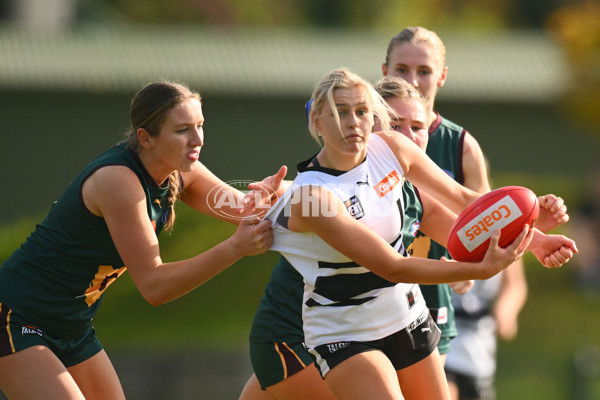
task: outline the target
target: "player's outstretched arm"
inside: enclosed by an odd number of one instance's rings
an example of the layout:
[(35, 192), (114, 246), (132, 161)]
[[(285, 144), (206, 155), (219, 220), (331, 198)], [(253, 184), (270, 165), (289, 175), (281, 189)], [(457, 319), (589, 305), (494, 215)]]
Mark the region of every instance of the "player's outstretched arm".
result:
[(534, 228), (534, 236), (528, 251), (533, 253), (541, 264), (548, 268), (553, 268), (560, 267), (571, 259), (578, 251), (577, 247), (575, 242), (567, 237), (562, 235), (547, 235)]
[(552, 194), (548, 194), (543, 196), (538, 197), (539, 206), (539, 216), (535, 226), (539, 231), (546, 233), (566, 222), (570, 219), (567, 213), (567, 208), (562, 198)]

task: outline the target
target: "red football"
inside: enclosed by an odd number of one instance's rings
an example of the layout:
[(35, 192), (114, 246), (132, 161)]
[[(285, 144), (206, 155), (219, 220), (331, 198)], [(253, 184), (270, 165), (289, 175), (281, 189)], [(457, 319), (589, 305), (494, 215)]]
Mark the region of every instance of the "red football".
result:
[(478, 262), (482, 260), (489, 246), (491, 236), (496, 229), (502, 230), (499, 244), (502, 248), (509, 246), (521, 232), (525, 223), (532, 227), (539, 214), (539, 205), (537, 197), (530, 189), (518, 186), (508, 186), (493, 190), (477, 199), (462, 212), (452, 226), (448, 239), (448, 250), (453, 259), (460, 261)]

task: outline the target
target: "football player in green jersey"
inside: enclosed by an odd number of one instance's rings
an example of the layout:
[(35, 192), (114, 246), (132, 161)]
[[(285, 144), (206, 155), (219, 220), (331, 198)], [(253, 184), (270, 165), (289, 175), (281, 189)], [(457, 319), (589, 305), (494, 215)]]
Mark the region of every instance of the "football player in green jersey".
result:
[[(476, 139), (462, 127), (443, 117), (435, 109), (435, 101), (438, 90), (443, 87), (448, 77), (448, 68), (446, 64), (446, 47), (436, 33), (422, 27), (410, 27), (404, 29), (390, 40), (382, 69), (383, 75), (401, 77), (419, 90), (428, 101), (428, 118), (429, 134), (426, 152), (437, 164), (462, 185), (481, 193), (490, 192), (487, 167), (484, 155)], [(502, 272), (501, 283), (494, 310), (498, 336), (505, 338), (515, 337), (517, 330), (517, 317), (525, 302), (527, 294), (527, 288), (522, 260), (519, 260)], [(442, 284), (440, 285), (422, 285), (423, 294), (443, 334), (439, 347), (440, 352), (444, 355), (451, 351), (450, 339), (457, 335), (455, 316), (450, 287), (456, 290), (465, 290), (464, 286)], [(421, 233), (413, 244), (413, 255), (426, 256), (433, 258), (450, 257), (446, 249)], [(457, 393), (458, 389), (454, 383), (450, 382), (451, 390), (454, 399), (460, 398)], [(565, 209), (563, 200), (557, 197), (555, 206)]]
[[(131, 126), (128, 139), (112, 147), (87, 165), (52, 206), (46, 218), (0, 268), (0, 387), (8, 398), (64, 399), (125, 399), (124, 393), (111, 362), (95, 334), (92, 321), (106, 288), (127, 269), (141, 294), (151, 304), (157, 306), (183, 295), (199, 286), (244, 256), (262, 253), (270, 248), (273, 238), (269, 221), (260, 221), (259, 208), (251, 200), (245, 203), (243, 194), (224, 183), (198, 161), (204, 141), (202, 105), (200, 95), (179, 84), (167, 82), (149, 83), (137, 93), (131, 104)], [(236, 232), (226, 240), (192, 258), (173, 262), (162, 262), (157, 235), (163, 228), (170, 230), (174, 221), (173, 205), (178, 198), (200, 212), (238, 224)], [(261, 187), (278, 188), (287, 168), (282, 167), (277, 174), (263, 180)], [(237, 201), (218, 203), (220, 195)], [(275, 193), (265, 193), (265, 199)]]
[[(444, 86), (448, 75), (448, 68), (445, 63), (446, 49), (442, 41), (436, 33), (421, 27), (411, 27), (403, 30), (391, 39), (388, 45), (385, 61), (382, 66), (382, 71), (385, 76), (395, 76), (403, 79), (419, 90), (428, 101), (427, 117), (429, 130), (424, 149), (433, 161), (458, 182), (471, 189), (484, 194), (490, 191), (484, 155), (478, 143), (472, 135), (463, 128), (444, 118), (435, 109), (435, 101), (438, 89)], [(442, 331), (442, 339), (439, 345), (440, 352), (444, 357), (450, 350), (450, 340), (457, 335), (451, 291), (449, 284), (422, 285), (422, 291), (436, 322)], [(419, 234), (413, 246), (413, 255), (438, 259), (442, 257), (450, 257), (446, 249), (425, 235)], [(515, 270), (523, 269), (522, 260), (518, 260), (507, 270), (509, 275), (522, 276)], [(519, 310), (524, 301), (524, 293), (514, 293), (514, 299), (518, 299)], [(515, 289), (523, 285), (514, 285)]]

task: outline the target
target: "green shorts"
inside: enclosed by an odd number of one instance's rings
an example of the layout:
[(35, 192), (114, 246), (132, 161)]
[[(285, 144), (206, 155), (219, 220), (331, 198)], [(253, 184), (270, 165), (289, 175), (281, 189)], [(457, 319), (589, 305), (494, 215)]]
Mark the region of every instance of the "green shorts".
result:
[(451, 348), (451, 341), (456, 335), (456, 329), (455, 325), (454, 312), (453, 308), (449, 311), (447, 307), (441, 307), (439, 308), (431, 308), (429, 309), (434, 320), (441, 331), (442, 335), (438, 345), (439, 353), (443, 355), (449, 353)]
[(305, 347), (303, 342), (256, 342), (250, 341), (250, 355), (253, 369), (262, 389), (278, 383), (302, 370), (314, 362), (313, 358)]
[(438, 344), (438, 350), (441, 355), (449, 353), (451, 348), (451, 338), (447, 336), (442, 336)]
[(50, 335), (40, 328), (26, 320), (16, 313), (5, 304), (0, 303), (0, 357), (18, 352), (27, 348), (39, 345), (47, 347), (55, 354), (67, 368), (80, 363), (90, 358), (102, 350), (102, 346), (97, 338), (91, 323), (87, 329), (80, 337), (73, 339), (67, 339)]

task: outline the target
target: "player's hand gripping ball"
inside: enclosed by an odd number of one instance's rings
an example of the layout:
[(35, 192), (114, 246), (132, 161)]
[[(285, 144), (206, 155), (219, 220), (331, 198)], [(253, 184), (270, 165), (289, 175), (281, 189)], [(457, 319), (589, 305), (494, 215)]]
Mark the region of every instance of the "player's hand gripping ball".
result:
[(511, 244), (521, 232), (526, 223), (532, 228), (539, 213), (539, 205), (537, 197), (534, 192), (524, 187), (516, 186), (507, 186), (492, 191), (482, 196), (471, 204), (462, 212), (454, 223), (450, 231), (447, 249), (454, 260), (460, 261), (477, 262), (482, 260), (489, 246), (491, 236), (496, 229), (502, 230), (499, 245), (504, 248)]

